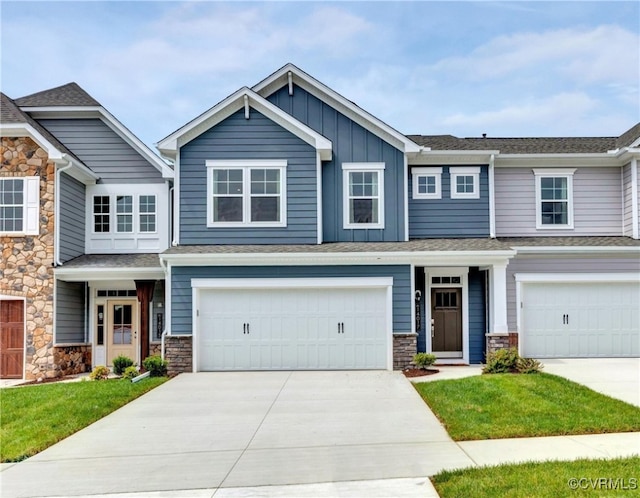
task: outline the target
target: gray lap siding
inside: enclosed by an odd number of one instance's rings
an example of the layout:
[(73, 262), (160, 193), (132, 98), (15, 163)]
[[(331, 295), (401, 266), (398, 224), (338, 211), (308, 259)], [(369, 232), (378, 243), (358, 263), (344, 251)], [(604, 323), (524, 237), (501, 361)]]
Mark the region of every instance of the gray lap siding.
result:
[(446, 237), (450, 238), (459, 237), (488, 237), (490, 232), (489, 223), (489, 197), (488, 170), (486, 166), (482, 166), (480, 172), (479, 199), (451, 199), (449, 167), (443, 167), (441, 179), (441, 199), (413, 199), (413, 178), (409, 173), (409, 239)]
[(86, 203), (85, 186), (80, 182), (64, 173), (60, 174), (60, 236), (60, 258), (63, 263), (83, 254), (85, 250), (85, 215)]
[(197, 278), (304, 278), (351, 277), (393, 277), (393, 331), (399, 333), (406, 333), (411, 331), (411, 308), (413, 300), (411, 296), (411, 288), (410, 267), (405, 265), (384, 265), (380, 266), (288, 266), (266, 267), (171, 267), (171, 315), (172, 325), (171, 330), (173, 335), (192, 334), (192, 297), (191, 278)]
[[(404, 184), (404, 156), (402, 152), (303, 89), (294, 85), (293, 97), (289, 95), (288, 87), (284, 87), (268, 97), (268, 100), (331, 141), (333, 146), (333, 160), (323, 163), (323, 238), (324, 242), (349, 241), (405, 241), (405, 229), (404, 206), (405, 199)], [(343, 175), (342, 164), (350, 162), (384, 162), (384, 205), (385, 229), (343, 229)]]
[(58, 344), (85, 343), (85, 283), (81, 282), (67, 282), (58, 280), (56, 283), (56, 325), (54, 343)]
[[(300, 244), (317, 242), (317, 162), (315, 149), (297, 137), (256, 111), (252, 109), (249, 121), (244, 116), (244, 110), (239, 111), (180, 148), (180, 243), (184, 245), (195, 244)], [(207, 175), (206, 160), (234, 160), (283, 160), (287, 160), (286, 174), (287, 194), (287, 226), (280, 228), (261, 228), (257, 227), (235, 228), (207, 228)]]

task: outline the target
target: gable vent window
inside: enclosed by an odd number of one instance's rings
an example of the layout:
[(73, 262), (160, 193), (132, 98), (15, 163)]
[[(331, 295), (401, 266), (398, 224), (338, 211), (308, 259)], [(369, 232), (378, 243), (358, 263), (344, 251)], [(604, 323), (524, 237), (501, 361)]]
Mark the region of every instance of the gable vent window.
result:
[(345, 229), (365, 229), (384, 228), (384, 163), (343, 163), (343, 224)]
[(573, 174), (576, 169), (562, 170), (544, 170), (536, 169), (534, 171), (536, 188), (536, 229), (573, 229)]
[(39, 177), (11, 177), (9, 178), (0, 178), (0, 233), (12, 235), (37, 235), (39, 231)]
[(287, 162), (283, 160), (207, 160), (206, 164), (207, 168), (207, 227), (282, 227), (286, 226), (286, 170)]

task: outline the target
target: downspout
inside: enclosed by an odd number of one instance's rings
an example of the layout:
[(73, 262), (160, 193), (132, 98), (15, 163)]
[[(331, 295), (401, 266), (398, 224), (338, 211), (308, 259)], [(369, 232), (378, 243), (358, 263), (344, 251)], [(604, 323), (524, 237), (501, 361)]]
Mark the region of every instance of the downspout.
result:
[(495, 158), (495, 154), (491, 154), (489, 162), (488, 172), (489, 190), (489, 204), (490, 228), (490, 235), (489, 233), (490, 238), (496, 238), (495, 208), (495, 197), (494, 178)]
[(71, 161), (68, 164), (60, 169), (56, 168), (56, 174), (54, 190), (54, 221), (55, 225), (54, 234), (54, 266), (60, 266), (63, 264), (60, 260), (60, 225), (61, 227), (60, 218), (60, 183), (61, 173), (72, 167)]
[(640, 238), (640, 229), (639, 225), (640, 221), (638, 199), (638, 163), (636, 158), (631, 159), (631, 179), (632, 201), (632, 238), (636, 239)]
[(170, 226), (169, 234), (169, 238), (168, 242), (170, 247), (175, 245), (175, 235), (174, 212), (174, 187), (169, 187), (169, 228)]
[[(171, 317), (166, 316), (164, 322), (164, 326), (163, 331), (161, 335), (161, 359), (164, 360), (165, 358), (165, 337), (168, 333), (167, 326), (168, 321)], [(159, 259), (160, 263), (164, 271), (165, 275), (165, 302), (164, 311), (165, 315), (167, 315), (167, 283), (166, 283), (169, 277), (166, 263), (160, 257)]]

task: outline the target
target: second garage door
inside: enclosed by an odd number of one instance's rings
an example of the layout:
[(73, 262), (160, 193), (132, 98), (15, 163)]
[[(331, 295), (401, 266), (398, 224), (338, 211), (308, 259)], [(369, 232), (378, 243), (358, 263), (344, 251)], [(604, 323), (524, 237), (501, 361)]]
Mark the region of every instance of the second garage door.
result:
[(197, 355), (198, 370), (275, 370), (298, 369), (389, 369), (389, 343), (392, 335), (387, 322), (388, 305), (387, 288), (280, 288), (258, 289), (203, 289), (199, 291)]
[(636, 282), (584, 282), (582, 283), (524, 283), (522, 287), (521, 330), (520, 339), (523, 356), (536, 358), (573, 357), (640, 357), (640, 285)]

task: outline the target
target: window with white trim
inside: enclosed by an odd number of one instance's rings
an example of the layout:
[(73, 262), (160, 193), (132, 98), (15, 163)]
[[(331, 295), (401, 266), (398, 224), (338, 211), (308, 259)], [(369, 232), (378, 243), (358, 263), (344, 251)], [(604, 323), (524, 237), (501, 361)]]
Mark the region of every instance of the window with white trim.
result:
[(286, 227), (286, 160), (207, 160), (207, 227), (244, 227), (248, 226), (275, 227)]
[(441, 183), (442, 167), (418, 167), (412, 169), (413, 199), (441, 199)]
[(534, 169), (536, 194), (536, 228), (541, 229), (573, 229), (573, 176), (575, 169), (552, 170)]
[(156, 233), (156, 195), (140, 195), (139, 200), (139, 231), (142, 233)]
[(450, 176), (451, 190), (450, 197), (453, 199), (476, 199), (480, 198), (479, 185), (480, 167), (450, 167), (449, 170)]
[(343, 163), (343, 224), (345, 229), (355, 228), (364, 229), (384, 228), (384, 163)]
[(127, 195), (116, 196), (116, 231), (119, 233), (133, 233), (133, 196)]
[(12, 177), (0, 178), (0, 233), (12, 235), (37, 235), (39, 231), (39, 177), (35, 176), (28, 177)]
[(93, 196), (93, 207), (94, 229), (95, 233), (110, 233), (110, 196)]

